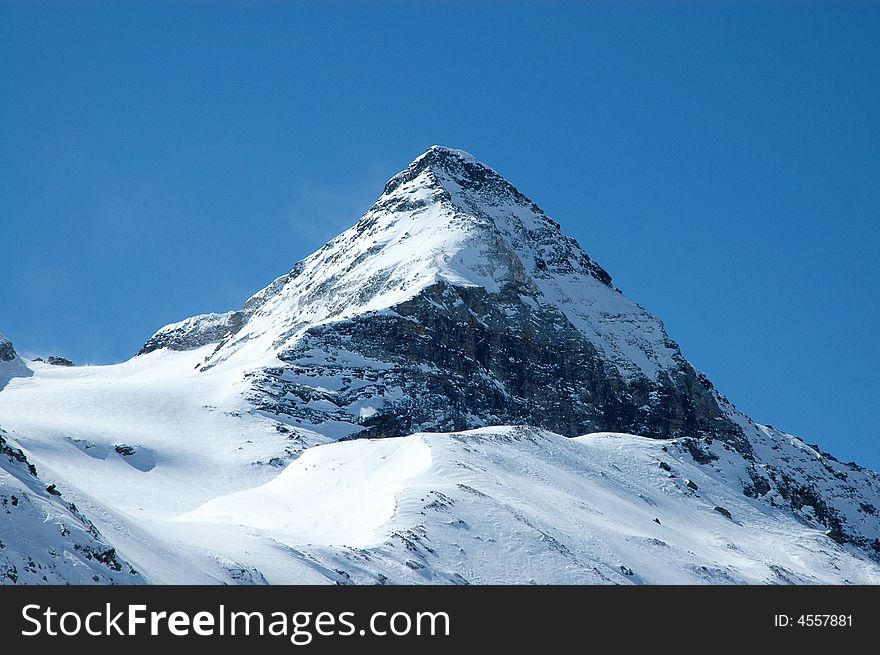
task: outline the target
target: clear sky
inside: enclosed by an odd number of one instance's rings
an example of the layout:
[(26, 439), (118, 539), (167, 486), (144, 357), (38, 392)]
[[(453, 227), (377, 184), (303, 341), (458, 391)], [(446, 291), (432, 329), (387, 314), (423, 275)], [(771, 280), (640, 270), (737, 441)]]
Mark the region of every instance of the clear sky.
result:
[(880, 469), (880, 415), (877, 338), (880, 226), (880, 2), (614, 2), (339, 2), (2, 2), (0, 8), (0, 327), (24, 354), (61, 354), (83, 364), (127, 359), (161, 325), (197, 313), (231, 309), (356, 219), (379, 194), (385, 181), (434, 142), (468, 150), (503, 174), (553, 216), (610, 272), (625, 293), (662, 318), (687, 357), (753, 418), (795, 432), (840, 456)]

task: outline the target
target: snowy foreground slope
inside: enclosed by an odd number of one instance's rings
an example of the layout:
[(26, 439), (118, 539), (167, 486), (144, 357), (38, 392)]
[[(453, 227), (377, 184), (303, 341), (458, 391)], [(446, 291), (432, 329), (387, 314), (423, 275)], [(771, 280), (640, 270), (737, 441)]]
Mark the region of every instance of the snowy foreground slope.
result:
[[(39, 471), (96, 526), (96, 533), (149, 582), (472, 583), (704, 583), (874, 583), (880, 581), (880, 476), (743, 415), (686, 359), (658, 320), (611, 285), (611, 277), (533, 203), (497, 173), (461, 151), (434, 146), (391, 180), (374, 206), (352, 227), (246, 301), (240, 310), (196, 316), (162, 328), (128, 362), (102, 367), (63, 367), (19, 358), (7, 340), (0, 342), (0, 423)], [(19, 544), (42, 543), (34, 523), (21, 520), (9, 529)]]
[(447, 434), (419, 434), (401, 438), (346, 442), (312, 449), (272, 481), (259, 487), (213, 500), (177, 519), (182, 522), (209, 522), (242, 526), (225, 547), (230, 557), (257, 550), (254, 541), (264, 542), (265, 569), (283, 580), (269, 564), (278, 556), (266, 551), (265, 541), (303, 553), (298, 556), (335, 581), (375, 582), (528, 583), (760, 583), (880, 582), (880, 568), (781, 511), (742, 495), (724, 481), (737, 468), (737, 455), (718, 447), (719, 460), (709, 467), (695, 464), (680, 441), (660, 442), (630, 435), (598, 433), (570, 439), (549, 432), (520, 427), (502, 427)]
[(77, 510), (76, 506), (59, 498), (55, 485), (47, 485), (38, 477), (36, 469), (8, 435), (0, 429), (0, 584), (31, 583), (42, 584), (135, 584), (144, 582), (143, 578), (106, 543), (93, 524)]

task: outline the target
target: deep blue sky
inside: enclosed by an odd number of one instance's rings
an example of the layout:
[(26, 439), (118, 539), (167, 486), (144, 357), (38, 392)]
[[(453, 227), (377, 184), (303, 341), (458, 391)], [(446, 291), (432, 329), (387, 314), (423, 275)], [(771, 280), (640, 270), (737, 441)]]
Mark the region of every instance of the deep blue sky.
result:
[(617, 286), (663, 319), (684, 352), (732, 401), (756, 418), (802, 435), (839, 455), (880, 469), (880, 413), (877, 345), (880, 148), (880, 3), (553, 3), (184, 3), (122, 2), (0, 2), (0, 327), (25, 354), (62, 354), (80, 362), (104, 363), (128, 358), (157, 327), (191, 314), (239, 307), (243, 300), (356, 219), (379, 194), (385, 180), (434, 142), (466, 149), (501, 172), (552, 215), (614, 276)]

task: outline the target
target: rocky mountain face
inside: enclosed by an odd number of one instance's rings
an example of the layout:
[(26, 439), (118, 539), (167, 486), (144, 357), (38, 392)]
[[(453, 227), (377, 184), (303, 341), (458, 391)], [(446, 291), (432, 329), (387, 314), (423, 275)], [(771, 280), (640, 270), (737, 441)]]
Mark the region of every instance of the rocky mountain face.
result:
[(162, 329), (142, 347), (142, 354), (160, 348), (183, 350), (217, 343), (200, 368), (239, 367), (249, 382), (247, 395), (256, 410), (275, 419), (307, 448), (315, 434), (334, 439), (401, 436), (416, 432), (458, 431), (486, 426), (528, 424), (571, 437), (597, 431), (629, 433), (660, 439), (681, 438), (697, 464), (712, 467), (718, 458), (712, 450), (722, 447), (737, 455), (738, 464), (727, 472), (744, 495), (789, 507), (805, 524), (824, 528), (830, 537), (880, 558), (879, 476), (853, 464), (846, 465), (790, 435), (755, 423), (735, 409), (682, 355), (660, 321), (613, 287), (611, 276), (533, 202), (492, 169), (463, 152), (435, 145), (389, 181), (379, 199), (354, 225), (248, 300), (240, 311), (194, 317)]
[(9, 362), (15, 359), (17, 356), (11, 341), (0, 333), (0, 362)]
[(144, 344), (137, 354), (142, 355), (163, 348), (174, 350), (191, 350), (208, 344), (217, 343), (240, 329), (244, 319), (244, 313), (236, 311), (219, 314), (203, 314), (163, 327)]

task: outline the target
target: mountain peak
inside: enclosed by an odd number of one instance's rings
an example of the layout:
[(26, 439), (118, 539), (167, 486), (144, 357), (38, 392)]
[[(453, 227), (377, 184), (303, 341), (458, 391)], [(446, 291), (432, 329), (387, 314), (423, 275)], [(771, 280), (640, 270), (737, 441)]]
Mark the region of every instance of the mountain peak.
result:
[(422, 156), (427, 155), (431, 153), (438, 157), (445, 157), (470, 160), (482, 164), (472, 155), (466, 151), (438, 144), (434, 144), (428, 148), (426, 152)]
[(412, 192), (414, 188), (440, 190), (442, 198), (455, 202), (466, 212), (485, 205), (494, 206), (506, 203), (522, 206), (540, 215), (557, 228), (558, 224), (546, 217), (540, 208), (497, 172), (464, 150), (434, 144), (417, 158), (405, 169), (390, 179), (386, 185), (380, 203), (400, 196), (402, 192)]
[(424, 153), (414, 160), (413, 165), (424, 167), (428, 166), (450, 174), (462, 177), (482, 177), (486, 175), (492, 175), (500, 177), (497, 172), (465, 150), (452, 148), (441, 145), (432, 145)]
[(462, 150), (455, 149), (440, 145), (433, 145), (420, 155), (405, 169), (390, 179), (385, 187), (383, 195), (390, 195), (402, 185), (424, 175), (425, 181), (437, 185), (439, 181), (438, 177), (445, 177), (451, 174), (467, 175), (468, 171), (475, 173), (479, 171), (478, 175), (484, 174), (483, 171), (493, 171), (470, 154)]
[[(390, 179), (378, 200), (355, 225), (297, 264), (293, 270), (250, 298), (241, 310), (220, 324), (211, 317), (200, 317), (164, 328), (149, 343), (170, 348), (168, 338), (185, 349), (227, 335), (209, 358), (210, 366), (230, 359), (245, 366), (272, 358), (298, 341), (304, 332), (322, 324), (393, 309), (436, 287), (480, 289), (494, 297), (510, 299), (530, 298), (537, 305), (551, 305), (571, 314), (576, 321), (590, 323), (585, 329), (603, 335), (606, 331), (606, 314), (643, 316), (643, 309), (632, 307), (611, 285), (611, 276), (597, 264), (534, 203), (494, 170), (465, 151), (433, 145), (407, 167)], [(632, 365), (654, 372), (654, 364)], [(652, 331), (662, 340), (665, 336), (659, 327)], [(666, 347), (660, 342), (653, 350), (666, 352)]]

